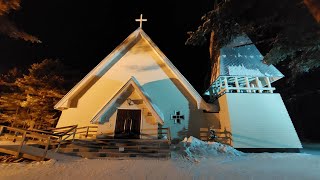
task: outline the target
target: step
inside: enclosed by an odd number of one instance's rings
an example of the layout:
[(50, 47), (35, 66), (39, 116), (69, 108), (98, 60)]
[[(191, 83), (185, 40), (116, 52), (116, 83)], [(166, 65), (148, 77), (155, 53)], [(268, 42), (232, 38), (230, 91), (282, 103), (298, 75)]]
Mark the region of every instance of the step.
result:
[[(73, 156), (78, 156), (88, 158), (121, 158), (119, 159), (128, 158), (162, 158), (160, 159), (166, 158), (166, 159), (170, 158), (171, 154), (169, 141), (165, 140), (152, 140), (130, 139), (84, 139), (78, 140), (80, 139), (75, 139), (72, 143), (66, 144), (61, 145), (59, 151), (57, 152)], [(119, 151), (119, 148), (123, 149), (123, 151)]]
[(168, 143), (168, 140), (156, 139), (79, 139), (75, 139), (74, 142), (80, 141), (78, 142), (93, 143)]
[(151, 144), (156, 144), (163, 143), (167, 144), (170, 142), (166, 140), (104, 140), (90, 139), (92, 140), (87, 139), (83, 140), (75, 139), (74, 142), (83, 143), (91, 144), (89, 143), (98, 144), (115, 143), (134, 143), (139, 144), (143, 143), (142, 144), (146, 143)]
[[(65, 153), (74, 152), (120, 152), (118, 148), (110, 149), (112, 148), (105, 149), (101, 149), (83, 148), (61, 148), (60, 147), (59, 152)], [(153, 153), (159, 153), (161, 152), (166, 153), (170, 152), (170, 149), (132, 149), (124, 148), (122, 152), (130, 152)]]
[(171, 146), (168, 144), (159, 144), (155, 145), (149, 144), (118, 144), (104, 145), (106, 144), (100, 145), (93, 145), (83, 144), (73, 143), (71, 144), (61, 145), (61, 147), (66, 147), (71, 148), (76, 147), (74, 148), (80, 147), (97, 148), (104, 148), (102, 149), (109, 148), (116, 148), (120, 147), (131, 148), (168, 148)]
[(75, 151), (80, 151), (78, 150), (76, 149), (82, 149), (81, 151), (94, 151), (106, 149), (107, 150), (119, 150), (119, 148), (123, 148), (127, 150), (169, 150), (170, 148), (170, 146), (169, 145), (161, 146), (149, 146), (145, 145), (127, 146), (123, 146), (125, 145), (119, 146), (83, 146), (75, 144), (67, 144), (65, 145), (61, 145), (60, 149), (66, 149), (64, 150), (71, 149), (75, 149)]
[(170, 153), (152, 153), (148, 154), (144, 153), (129, 153), (111, 152), (106, 153), (104, 152), (80, 152), (76, 153), (72, 153), (73, 155), (80, 156), (86, 158), (92, 159), (101, 158), (124, 158), (124, 157), (128, 158), (132, 158), (137, 157), (142, 158), (170, 158)]
[(130, 148), (159, 148), (161, 149), (166, 148), (170, 148), (170, 145), (168, 144), (133, 144), (124, 144), (120, 143), (112, 144), (94, 144), (78, 143), (74, 142), (76, 143), (73, 143), (65, 145), (61, 145), (61, 147), (70, 148), (84, 147), (93, 148), (98, 148), (102, 149), (111, 148), (117, 148), (121, 147)]

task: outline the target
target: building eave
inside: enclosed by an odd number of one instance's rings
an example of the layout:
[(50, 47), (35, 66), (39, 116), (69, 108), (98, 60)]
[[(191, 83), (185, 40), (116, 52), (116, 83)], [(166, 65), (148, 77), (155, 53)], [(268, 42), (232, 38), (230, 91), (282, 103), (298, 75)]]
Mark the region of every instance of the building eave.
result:
[(164, 117), (161, 111), (157, 108), (155, 104), (152, 103), (150, 98), (148, 96), (144, 91), (142, 87), (134, 77), (131, 77), (113, 96), (98, 112), (95, 116), (90, 122), (93, 123), (99, 123), (99, 120), (100, 118), (106, 110), (108, 110), (121, 95), (132, 85), (142, 99), (145, 104), (147, 107), (155, 117), (158, 123), (162, 125), (164, 124)]

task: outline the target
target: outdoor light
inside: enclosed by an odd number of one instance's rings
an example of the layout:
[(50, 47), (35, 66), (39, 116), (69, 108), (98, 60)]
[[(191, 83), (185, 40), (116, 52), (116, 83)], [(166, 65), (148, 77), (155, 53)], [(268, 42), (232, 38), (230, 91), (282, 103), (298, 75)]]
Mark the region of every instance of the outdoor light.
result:
[(129, 106), (130, 104), (130, 106), (135, 104), (134, 103), (130, 98), (127, 98), (127, 102)]

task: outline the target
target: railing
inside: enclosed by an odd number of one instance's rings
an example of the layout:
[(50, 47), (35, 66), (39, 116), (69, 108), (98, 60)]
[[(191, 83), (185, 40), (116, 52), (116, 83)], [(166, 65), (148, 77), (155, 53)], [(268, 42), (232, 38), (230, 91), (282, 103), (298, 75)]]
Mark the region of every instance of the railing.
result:
[(90, 137), (88, 136), (96, 135), (98, 126), (83, 126), (85, 127), (80, 127), (76, 128), (76, 135), (79, 135), (79, 138), (82, 138), (84, 136), (86, 138)]
[(268, 77), (256, 77), (236, 76), (219, 76), (209, 89), (207, 94), (216, 99), (226, 93), (272, 93), (276, 89), (275, 88), (271, 86), (270, 78)]
[(154, 131), (154, 133), (140, 133), (140, 135), (144, 136), (148, 135), (149, 136), (153, 136), (151, 135), (157, 136), (158, 139), (162, 139), (164, 138), (168, 140), (170, 144), (171, 142), (171, 135), (170, 128), (151, 128), (149, 129), (141, 129), (141, 132), (148, 131)]
[(55, 138), (55, 143), (59, 144), (56, 150), (57, 151), (58, 151), (61, 145), (61, 143), (66, 141), (70, 139), (68, 138), (72, 136), (72, 141), (74, 140), (76, 133), (77, 129), (77, 125), (72, 125), (74, 126), (69, 126), (57, 128), (52, 128), (45, 130), (41, 130), (33, 129), (28, 131), (30, 131), (47, 135), (50, 135), (54, 140)]
[(171, 137), (171, 133), (170, 128), (158, 128), (160, 131), (161, 132), (165, 133), (167, 135), (167, 139), (169, 142), (170, 145), (171, 143), (171, 139), (172, 141)]
[[(157, 136), (157, 138), (163, 138), (165, 134), (167, 140), (170, 142), (171, 142), (171, 135), (170, 128), (151, 128), (149, 129), (141, 129), (140, 132), (141, 132), (140, 135), (143, 136)], [(97, 130), (98, 126), (83, 126), (85, 127), (80, 127), (76, 128), (76, 133), (74, 134), (79, 136), (79, 138), (85, 137), (84, 138), (92, 137), (90, 136), (95, 135), (97, 134)], [(145, 131), (153, 131), (156, 133), (141, 133)], [(113, 133), (109, 135), (111, 136)]]
[(49, 135), (41, 134), (29, 131), (30, 130), (25, 130), (18, 128), (11, 127), (5, 126), (0, 126), (0, 135), (4, 134), (4, 133), (8, 134), (12, 134), (14, 137), (13, 141), (15, 142), (17, 139), (20, 140), (19, 136), (20, 137), (21, 135), (21, 141), (19, 146), (16, 152), (16, 156), (19, 157), (20, 157), (23, 146), (27, 144), (25, 143), (28, 141), (36, 141), (38, 145), (43, 145), (44, 147), (44, 151), (41, 157), (42, 159), (40, 160), (44, 160), (47, 154), (48, 149), (51, 143), (51, 136)]

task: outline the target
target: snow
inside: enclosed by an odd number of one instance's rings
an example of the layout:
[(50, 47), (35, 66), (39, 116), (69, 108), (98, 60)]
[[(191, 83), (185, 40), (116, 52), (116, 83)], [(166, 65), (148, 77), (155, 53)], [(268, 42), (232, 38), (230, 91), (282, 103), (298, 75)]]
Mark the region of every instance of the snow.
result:
[(185, 158), (192, 161), (199, 162), (201, 158), (202, 159), (207, 158), (227, 155), (231, 157), (232, 156), (240, 156), (245, 154), (235, 149), (230, 146), (216, 142), (205, 142), (198, 139), (194, 137), (190, 136), (189, 138), (186, 138), (177, 145), (173, 147), (173, 151), (174, 151), (176, 155), (180, 155), (183, 158)]
[(258, 69), (247, 69), (243, 64), (241, 65), (237, 65), (231, 66), (233, 65), (228, 66), (229, 75), (235, 75), (252, 76), (266, 76)]
[(265, 180), (273, 179), (286, 180), (296, 179), (311, 180), (320, 179), (320, 156), (303, 153), (242, 153), (229, 146), (218, 143), (201, 141), (193, 137), (189, 137), (172, 148), (172, 158), (168, 160), (146, 159), (115, 160), (105, 159), (87, 159), (62, 155), (60, 154), (56, 159), (52, 159), (48, 161), (27, 163), (22, 163), (0, 164), (0, 179), (21, 180), (32, 179), (49, 180), (71, 180), (94, 179), (123, 180), (130, 179), (145, 180), (182, 179), (186, 180), (197, 179), (212, 179), (217, 180), (221, 179), (232, 180), (252, 179)]

